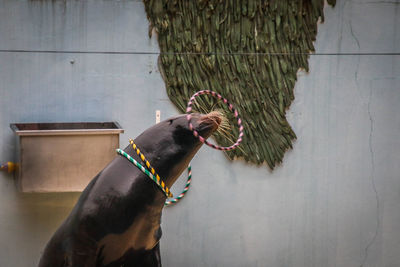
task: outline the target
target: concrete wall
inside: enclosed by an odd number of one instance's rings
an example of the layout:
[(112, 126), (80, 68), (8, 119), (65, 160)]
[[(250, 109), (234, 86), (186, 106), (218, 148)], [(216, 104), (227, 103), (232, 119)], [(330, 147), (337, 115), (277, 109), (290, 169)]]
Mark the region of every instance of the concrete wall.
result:
[[(310, 74), (300, 73), (295, 90), (296, 99), (287, 113), (298, 137), (293, 150), (287, 153), (283, 164), (271, 173), (266, 166), (256, 167), (239, 161), (229, 162), (222, 153), (203, 147), (193, 162), (193, 187), (181, 204), (164, 210), (161, 248), (164, 266), (266, 266), (299, 267), (400, 266), (400, 15), (400, 3), (396, 1), (338, 1), (336, 8), (326, 7), (326, 22), (320, 26), (316, 44), (316, 53), (333, 53), (329, 55), (315, 55), (310, 58)], [(110, 54), (7, 52), (1, 51), (0, 59), (0, 162), (15, 159), (15, 137), (7, 125), (12, 122), (98, 121), (117, 120), (127, 131), (121, 138), (121, 145), (125, 146), (129, 137), (134, 137), (155, 122), (155, 110), (159, 108), (163, 119), (178, 113), (166, 97), (164, 85), (156, 66), (157, 55), (141, 54)], [(111, 51), (158, 52), (156, 39), (148, 40), (148, 23), (141, 1), (26, 1), (0, 0), (0, 49), (75, 51)], [(71, 209), (79, 194), (21, 194), (16, 191), (12, 177), (1, 172), (0, 177), (0, 266), (35, 266), (46, 242)], [(173, 188), (177, 193), (182, 187), (181, 181)], [(336, 53), (352, 53), (345, 55), (333, 55)], [(396, 53), (383, 55), (375, 53)]]

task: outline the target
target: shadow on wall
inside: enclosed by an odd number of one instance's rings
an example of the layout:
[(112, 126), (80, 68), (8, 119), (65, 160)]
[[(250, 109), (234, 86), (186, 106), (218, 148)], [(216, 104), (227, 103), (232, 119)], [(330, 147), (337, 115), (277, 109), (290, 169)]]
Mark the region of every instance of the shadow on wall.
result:
[[(80, 193), (21, 193), (17, 190), (12, 174), (0, 172), (0, 187), (3, 201), (0, 205), (0, 223), (2, 228), (7, 230), (7, 235), (2, 237), (3, 241), (2, 248), (6, 249), (10, 258), (14, 258), (13, 262), (14, 266), (26, 266), (28, 258), (34, 261), (29, 263), (33, 266), (37, 264), (46, 244), (50, 237), (68, 215), (79, 197)], [(6, 258), (0, 259), (0, 266), (7, 266), (9, 262)]]

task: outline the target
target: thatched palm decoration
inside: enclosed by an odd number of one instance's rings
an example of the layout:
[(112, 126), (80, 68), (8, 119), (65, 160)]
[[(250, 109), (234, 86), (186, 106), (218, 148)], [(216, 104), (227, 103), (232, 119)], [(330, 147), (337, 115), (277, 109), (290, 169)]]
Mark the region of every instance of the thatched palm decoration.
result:
[[(292, 141), (297, 137), (286, 120), (285, 113), (294, 98), (293, 90), (296, 80), (296, 74), (299, 69), (308, 70), (308, 53), (314, 50), (313, 42), (316, 37), (318, 20), (323, 18), (324, 0), (241, 0), (202, 0), (144, 0), (146, 10), (150, 23), (150, 33), (154, 27), (158, 34), (158, 40), (161, 53), (159, 66), (165, 80), (168, 94), (172, 102), (184, 113), (189, 97), (198, 90), (207, 89), (217, 91), (232, 101), (239, 110), (244, 123), (245, 135), (241, 148), (227, 153), (230, 158), (242, 157), (247, 161), (259, 164), (266, 162), (272, 168), (283, 159), (285, 151), (292, 146)], [(230, 143), (224, 136), (216, 136), (217, 142), (223, 146)], [(204, 99), (202, 106), (210, 108), (212, 99)], [(336, 1), (330, 0), (329, 4), (334, 5)]]

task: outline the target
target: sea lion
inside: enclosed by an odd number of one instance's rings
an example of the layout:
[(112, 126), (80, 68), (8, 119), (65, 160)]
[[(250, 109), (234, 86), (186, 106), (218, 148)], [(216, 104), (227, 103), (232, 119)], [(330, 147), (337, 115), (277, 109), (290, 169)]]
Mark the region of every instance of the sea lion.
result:
[[(99, 173), (86, 187), (70, 214), (55, 233), (47, 245), (39, 263), (39, 267), (61, 267), (126, 266), (161, 266), (159, 243), (161, 236), (160, 219), (166, 196), (152, 180), (125, 158), (118, 156)], [(202, 144), (188, 128), (188, 123), (185, 115), (181, 115), (163, 121), (146, 130), (136, 138), (135, 142), (169, 188), (186, 168), (191, 160)], [(200, 135), (207, 138), (216, 130), (221, 122), (221, 115), (215, 111), (205, 115), (193, 113), (193, 125)], [(139, 162), (141, 161), (131, 146), (128, 146), (123, 150)], [(97, 158), (102, 155), (92, 155)]]

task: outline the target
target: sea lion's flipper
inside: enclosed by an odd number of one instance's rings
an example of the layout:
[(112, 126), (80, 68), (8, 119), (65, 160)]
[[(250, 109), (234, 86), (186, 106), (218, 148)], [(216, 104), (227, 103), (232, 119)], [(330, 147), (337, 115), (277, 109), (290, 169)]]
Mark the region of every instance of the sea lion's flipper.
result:
[(99, 265), (97, 266), (114, 267), (118, 267), (122, 266), (131, 267), (162, 267), (161, 262), (159, 242), (154, 248), (150, 250), (137, 250), (131, 249), (126, 252), (123, 257), (116, 261), (110, 263), (106, 265)]
[(151, 254), (150, 252), (151, 259), (153, 263), (152, 264), (154, 265), (147, 265), (150, 266), (160, 267), (162, 266), (161, 264), (160, 247), (160, 242), (158, 242), (156, 246), (153, 249)]
[[(159, 241), (156, 246), (151, 250), (147, 251), (143, 254), (143, 260), (141, 264), (140, 264), (136, 266), (151, 267), (160, 267), (162, 266), (161, 263), (160, 248)], [(130, 266), (129, 263), (125, 266)], [(137, 265), (133, 265), (131, 266), (135, 266)]]

